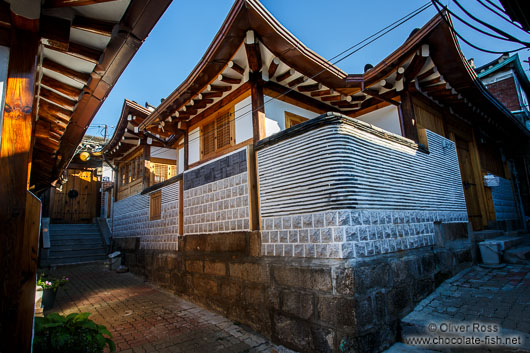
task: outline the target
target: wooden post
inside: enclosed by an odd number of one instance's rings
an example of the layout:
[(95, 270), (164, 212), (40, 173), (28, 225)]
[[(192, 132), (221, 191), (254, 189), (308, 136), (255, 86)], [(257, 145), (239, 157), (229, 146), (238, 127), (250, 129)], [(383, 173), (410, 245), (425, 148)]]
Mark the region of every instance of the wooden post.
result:
[(189, 131), (186, 127), (186, 131), (184, 134), (184, 171), (188, 170), (189, 168)]
[(263, 87), (259, 81), (260, 76), (253, 73), (250, 77), (251, 89), (252, 114), (253, 130), (253, 139), (255, 144), (260, 140), (266, 137), (265, 126), (265, 113), (264, 100)]
[(0, 296), (0, 351), (4, 353), (13, 352), (31, 352), (33, 320), (33, 312), (37, 262), (38, 237), (33, 237), (34, 226), (29, 227), (34, 210), (26, 208), (28, 203), (33, 204), (32, 196), (27, 190), (27, 182), (30, 171), (30, 160), (32, 140), (34, 89), (34, 83), (36, 70), (37, 36), (31, 32), (12, 28), (10, 52), (0, 152), (0, 198), (2, 206), (0, 221), (2, 225), (2, 235), (0, 239), (0, 262), (2, 270), (0, 276), (1, 289)]
[(406, 91), (401, 94), (400, 117), (401, 128), (403, 136), (408, 138), (418, 143), (419, 141), (418, 135), (417, 124), (414, 113), (413, 105), (411, 97), (409, 92)]
[(258, 185), (257, 170), (256, 159), (256, 155), (253, 144), (249, 144), (247, 148), (247, 163), (248, 177), (249, 199), (250, 229), (252, 231), (261, 229), (260, 227), (259, 204)]
[(150, 147), (149, 145), (145, 145), (143, 151), (143, 162), (144, 160), (143, 167), (144, 167), (143, 172), (143, 189), (144, 189), (150, 186), (150, 178), (151, 174), (150, 169)]

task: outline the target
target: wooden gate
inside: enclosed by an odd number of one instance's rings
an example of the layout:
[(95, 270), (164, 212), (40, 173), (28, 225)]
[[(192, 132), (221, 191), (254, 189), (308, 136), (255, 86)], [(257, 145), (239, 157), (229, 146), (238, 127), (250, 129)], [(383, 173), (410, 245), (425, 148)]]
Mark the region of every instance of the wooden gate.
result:
[(99, 190), (99, 183), (95, 170), (67, 169), (68, 179), (63, 186), (61, 191), (54, 189), (51, 214), (51, 220), (55, 223), (91, 223), (97, 215), (97, 198)]

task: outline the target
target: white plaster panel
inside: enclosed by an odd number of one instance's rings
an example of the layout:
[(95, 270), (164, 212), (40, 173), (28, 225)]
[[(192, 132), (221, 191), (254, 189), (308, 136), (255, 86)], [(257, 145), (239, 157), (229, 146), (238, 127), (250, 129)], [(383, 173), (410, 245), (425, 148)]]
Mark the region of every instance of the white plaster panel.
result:
[(382, 129), (393, 133), (401, 136), (401, 131), (399, 115), (398, 108), (392, 105), (368, 113), (361, 116), (357, 117), (357, 119), (368, 123), (378, 127)]
[(235, 124), (235, 143), (238, 144), (247, 140), (253, 137), (252, 114), (252, 110), (251, 97), (248, 97), (237, 103), (234, 108)]
[(177, 174), (183, 173), (184, 171), (184, 148), (180, 148), (178, 151), (178, 169)]
[(150, 157), (160, 158), (167, 159), (175, 160), (176, 162), (177, 154), (175, 149), (171, 149), (159, 147), (153, 147), (152, 145), (150, 152)]
[(320, 115), (313, 112), (294, 105), (277, 99), (273, 99), (268, 96), (264, 97), (265, 104), (266, 126), (266, 136), (269, 136), (275, 133), (280, 131), (285, 130), (285, 112), (287, 111), (306, 118), (311, 119)]
[(189, 132), (188, 138), (189, 146), (189, 151), (188, 164), (192, 164), (199, 161), (200, 159), (200, 130), (201, 129), (197, 128)]

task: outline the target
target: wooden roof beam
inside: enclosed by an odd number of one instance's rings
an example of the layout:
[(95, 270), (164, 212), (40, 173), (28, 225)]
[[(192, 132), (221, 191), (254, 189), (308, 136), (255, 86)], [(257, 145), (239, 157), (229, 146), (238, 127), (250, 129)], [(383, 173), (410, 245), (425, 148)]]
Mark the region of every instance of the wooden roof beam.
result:
[(314, 83), (316, 84), (310, 84), (302, 86), (299, 86), (297, 87), (298, 91), (303, 92), (310, 92), (322, 89), (323, 85), (319, 83)]
[(217, 92), (226, 92), (231, 90), (233, 88), (230, 86), (212, 85), (208, 85), (207, 88), (208, 91)]
[(51, 117), (51, 121), (59, 120), (67, 124), (70, 121), (72, 112), (68, 110), (51, 103), (47, 101), (40, 100), (39, 105), (39, 116), (45, 116)]
[(241, 75), (243, 75), (245, 71), (245, 69), (237, 64), (237, 63), (232, 60), (233, 61), (229, 61), (228, 66), (229, 68), (238, 73)]
[(296, 71), (294, 69), (290, 68), (290, 69), (283, 73), (277, 76), (276, 81), (279, 82), (280, 82), (290, 77), (295, 74)]
[(77, 101), (72, 100), (61, 95), (45, 87), (41, 86), (39, 95), (40, 97), (49, 101), (63, 108), (73, 111), (77, 103)]
[(437, 70), (436, 66), (434, 66), (432, 67), (421, 74), (420, 73), (417, 77), (417, 80), (422, 81), (426, 79), (428, 77), (436, 73), (438, 73), (438, 68)]
[(398, 102), (390, 98), (388, 98), (380, 94), (379, 94), (378, 90), (372, 88), (368, 88), (363, 91), (363, 92), (368, 95), (374, 98), (374, 99), (389, 103), (396, 106), (400, 106), (400, 102)]
[(78, 100), (81, 93), (81, 90), (71, 86), (63, 83), (57, 80), (46, 75), (43, 75), (40, 84), (48, 87), (65, 95), (74, 100)]
[(311, 96), (314, 97), (318, 97), (323, 96), (332, 95), (336, 93), (333, 89), (324, 89), (326, 90), (322, 90), (311, 92)]
[(74, 80), (83, 84), (86, 84), (90, 78), (90, 74), (82, 73), (71, 69), (60, 64), (54, 62), (46, 58), (44, 58), (42, 65), (43, 68), (53, 71), (70, 78)]
[(249, 68), (253, 72), (258, 72), (262, 69), (262, 64), (261, 53), (258, 40), (255, 36), (255, 32), (253, 30), (249, 30), (246, 32), (245, 43), (245, 47)]
[(237, 78), (230, 77), (225, 75), (219, 75), (217, 79), (222, 82), (224, 82), (230, 84), (239, 84), (241, 83), (241, 79)]
[(404, 75), (404, 80), (408, 83), (417, 76), (423, 67), (429, 54), (429, 47), (427, 44), (423, 44), (414, 57), (411, 62), (406, 69)]
[(111, 37), (112, 33), (115, 23), (88, 18), (81, 16), (76, 16), (73, 20), (71, 27), (80, 30), (96, 34), (103, 36)]
[(116, 1), (114, 0), (46, 0), (44, 3), (43, 7), (46, 8), (67, 7), (81, 6), (97, 4), (107, 2)]
[(64, 51), (50, 45), (45, 45), (46, 48), (57, 51), (63, 52), (71, 56), (76, 57), (82, 60), (94, 63), (94, 64), (98, 64), (103, 53), (101, 51), (81, 45), (76, 43), (70, 42), (68, 46), (68, 50)]
[(289, 87), (293, 87), (305, 82), (309, 79), (303, 75), (289, 82), (288, 85)]
[(269, 79), (273, 79), (272, 78), (276, 72), (278, 67), (280, 63), (280, 59), (276, 57), (274, 57), (271, 62), (269, 66), (268, 71)]
[(203, 99), (211, 99), (215, 98), (222, 97), (223, 93), (224, 92), (218, 91), (214, 91), (210, 92), (203, 92), (202, 95)]

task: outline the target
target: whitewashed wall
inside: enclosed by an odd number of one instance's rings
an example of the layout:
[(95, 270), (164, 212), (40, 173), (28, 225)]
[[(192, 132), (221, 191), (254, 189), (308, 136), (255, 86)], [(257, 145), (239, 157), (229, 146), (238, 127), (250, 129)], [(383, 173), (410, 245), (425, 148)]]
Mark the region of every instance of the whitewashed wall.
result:
[(350, 124), (343, 123), (325, 126), (282, 141), (258, 151), (258, 167), (260, 206), (262, 221), (262, 252), (270, 256), (288, 256), (342, 258), (366, 256), (425, 246), (434, 244), (434, 222), (468, 222), (456, 151), (454, 143), (427, 130), (430, 153), (425, 153), (411, 147), (411, 141), (395, 135), (391, 139), (384, 137), (385, 133), (362, 122), (350, 120)]
[(399, 114), (398, 108), (392, 105), (391, 105), (357, 117), (357, 119), (368, 123), (395, 134), (401, 135), (401, 130)]
[(177, 174), (183, 173), (184, 171), (184, 148), (180, 148), (179, 150), (178, 148), (178, 169)]
[(113, 208), (113, 237), (132, 237), (136, 236), (140, 237), (140, 247), (148, 249), (173, 250), (177, 250), (178, 244), (178, 227), (179, 204), (178, 200), (179, 190), (179, 181), (159, 189), (162, 195), (161, 206), (161, 220), (149, 220), (149, 210), (150, 194), (139, 194), (132, 196), (114, 203)]
[(266, 118), (265, 122), (266, 126), (266, 137), (270, 136), (277, 132), (285, 130), (285, 111), (310, 119), (317, 117), (319, 114), (313, 112), (294, 105), (280, 100), (272, 99), (268, 96), (264, 96), (264, 101), (266, 102), (265, 107), (265, 112)]
[(177, 153), (175, 149), (171, 149), (159, 147), (154, 147), (152, 146), (150, 150), (150, 155), (151, 157), (168, 159), (176, 161), (177, 157)]
[(253, 137), (252, 114), (252, 108), (251, 97), (248, 97), (237, 103), (234, 107), (235, 131), (235, 143), (238, 144), (247, 140)]
[(0, 143), (1, 143), (4, 109), (7, 79), (9, 59), (9, 47), (0, 46)]
[(200, 130), (201, 129), (197, 128), (191, 131), (190, 130), (188, 137), (189, 149), (188, 164), (192, 164), (199, 161), (200, 159)]

